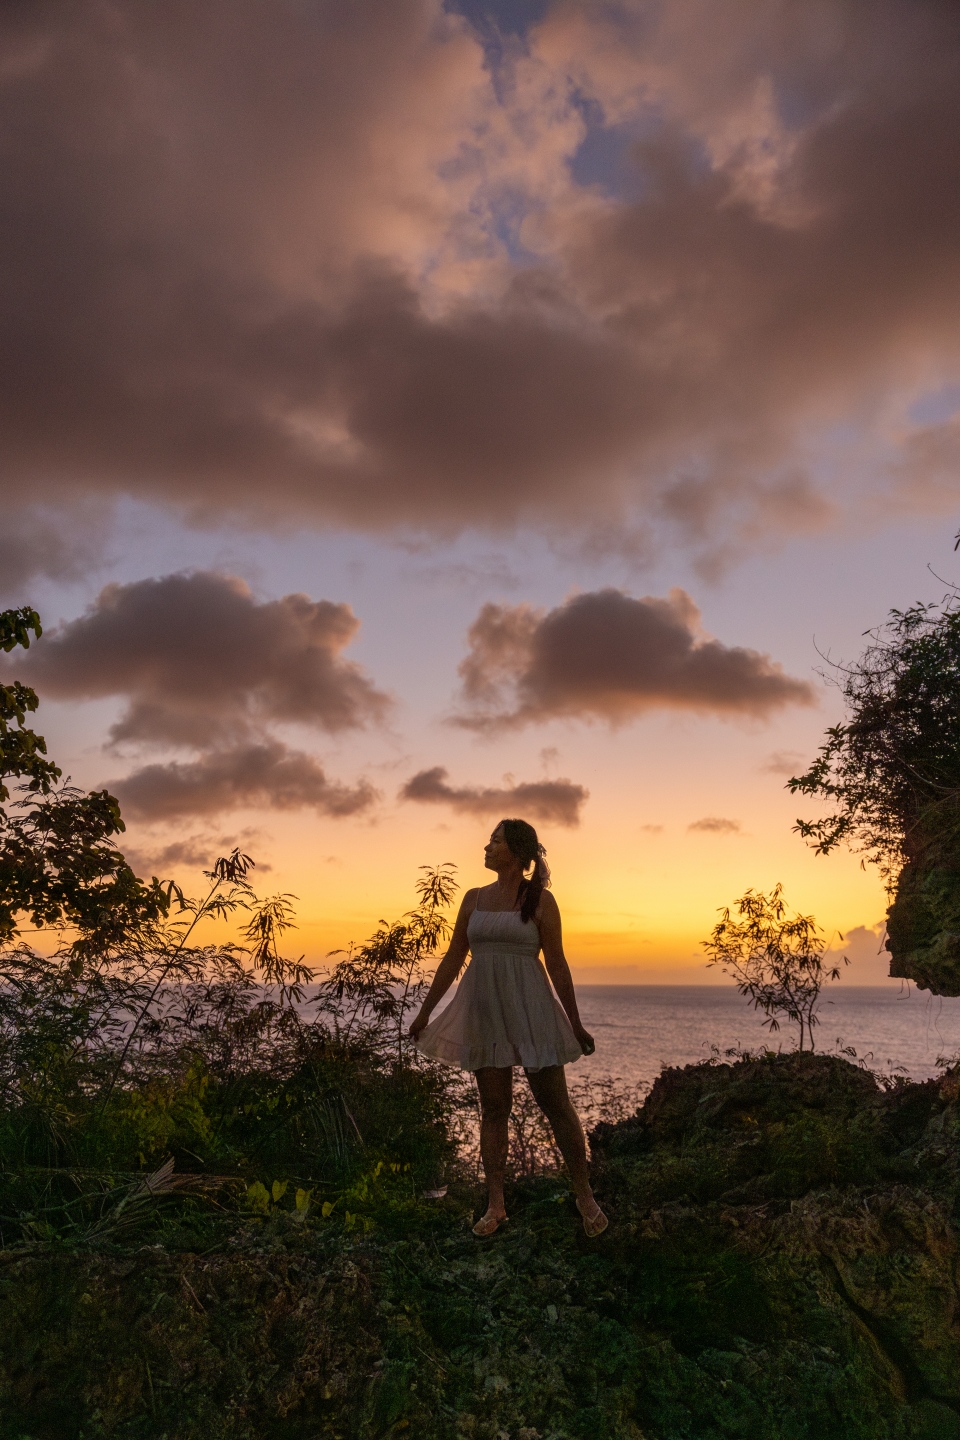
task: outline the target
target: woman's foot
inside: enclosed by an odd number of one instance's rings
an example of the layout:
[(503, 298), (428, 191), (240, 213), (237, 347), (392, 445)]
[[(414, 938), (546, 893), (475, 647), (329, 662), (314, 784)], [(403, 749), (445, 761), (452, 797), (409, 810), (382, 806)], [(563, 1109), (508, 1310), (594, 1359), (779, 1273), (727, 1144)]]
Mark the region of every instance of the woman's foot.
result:
[(592, 1194), (588, 1199), (576, 1199), (577, 1208), (582, 1217), (584, 1230), (588, 1238), (597, 1238), (608, 1226), (609, 1222), (607, 1217), (600, 1208)]
[(499, 1213), (488, 1210), (472, 1228), (473, 1233), (479, 1237), (485, 1238), (491, 1235), (503, 1224), (507, 1223), (508, 1217), (503, 1211)]

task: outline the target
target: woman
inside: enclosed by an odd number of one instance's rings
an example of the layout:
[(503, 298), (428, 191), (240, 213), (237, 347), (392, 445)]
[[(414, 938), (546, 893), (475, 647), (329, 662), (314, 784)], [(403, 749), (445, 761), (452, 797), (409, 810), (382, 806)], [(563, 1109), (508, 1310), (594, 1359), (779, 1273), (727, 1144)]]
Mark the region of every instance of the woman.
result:
[[(559, 907), (547, 889), (549, 873), (535, 829), (521, 819), (506, 819), (497, 826), (485, 848), (485, 867), (496, 872), (497, 881), (465, 893), (448, 951), (439, 966), (420, 1011), (409, 1030), (421, 1052), (475, 1073), (481, 1102), (481, 1156), (488, 1187), (488, 1210), (473, 1228), (477, 1236), (491, 1236), (507, 1218), (503, 1190), (512, 1095), (512, 1066), (523, 1065), (537, 1103), (546, 1115), (567, 1166), (587, 1236), (598, 1236), (609, 1224), (590, 1190), (584, 1131), (567, 1093), (564, 1065), (594, 1051), (596, 1044), (580, 1022), (571, 975), (563, 952)], [(430, 1024), (430, 1015), (462, 969), (469, 949), (473, 959), (450, 1007)], [(538, 958), (542, 947), (546, 973)], [(548, 974), (560, 1001), (552, 994)]]

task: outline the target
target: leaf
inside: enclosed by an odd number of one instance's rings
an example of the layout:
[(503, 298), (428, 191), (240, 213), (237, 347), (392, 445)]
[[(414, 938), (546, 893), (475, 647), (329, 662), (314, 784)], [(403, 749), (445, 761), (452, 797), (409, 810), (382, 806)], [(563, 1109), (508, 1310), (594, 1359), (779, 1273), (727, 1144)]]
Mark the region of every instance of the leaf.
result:
[(251, 1209), (260, 1213), (268, 1213), (270, 1205), (270, 1195), (262, 1182), (256, 1181), (247, 1188), (247, 1202)]
[(305, 1217), (310, 1207), (310, 1202), (312, 1194), (312, 1189), (306, 1190), (302, 1188), (298, 1188), (296, 1192), (295, 1203), (297, 1212)]
[(272, 1187), (272, 1196), (275, 1203), (278, 1203), (285, 1193), (288, 1187), (289, 1181), (278, 1181), (274, 1180)]
[(329, 1201), (325, 1201), (321, 1208), (321, 1214), (323, 1218), (329, 1218), (333, 1211), (337, 1202)]

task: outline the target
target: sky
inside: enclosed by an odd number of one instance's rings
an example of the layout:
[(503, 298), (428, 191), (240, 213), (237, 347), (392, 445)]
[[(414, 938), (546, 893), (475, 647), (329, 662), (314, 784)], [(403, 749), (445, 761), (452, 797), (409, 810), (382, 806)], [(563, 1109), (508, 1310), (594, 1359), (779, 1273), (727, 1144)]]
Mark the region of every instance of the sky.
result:
[(45, 635), (1, 666), (37, 688), (50, 753), (77, 785), (108, 786), (121, 800), (133, 864), (196, 889), (204, 866), (237, 844), (256, 858), (258, 889), (297, 895), (297, 946), (313, 964), (410, 907), (419, 865), (453, 861), (464, 886), (483, 882), (482, 843), (504, 814), (531, 819), (547, 848), (574, 973), (580, 980), (705, 983), (701, 945), (722, 906), (777, 883), (851, 960), (845, 983), (881, 983), (884, 888), (859, 855), (813, 856), (792, 828), (812, 807), (784, 789), (844, 713), (837, 677), (892, 608), (941, 597), (960, 572), (953, 546), (960, 507), (960, 9), (940, 0), (459, 0), (165, 0), (11, 0), (0, 12), (2, 315), (0, 602), (39, 610)]

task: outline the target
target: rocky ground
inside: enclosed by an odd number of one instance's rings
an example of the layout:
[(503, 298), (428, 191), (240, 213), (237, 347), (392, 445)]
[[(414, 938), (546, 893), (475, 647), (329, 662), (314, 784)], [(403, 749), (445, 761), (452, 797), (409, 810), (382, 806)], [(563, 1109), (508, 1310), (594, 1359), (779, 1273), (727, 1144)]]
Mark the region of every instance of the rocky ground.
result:
[(960, 1297), (958, 1293), (957, 1070), (926, 1084), (881, 1089), (870, 1074), (840, 1058), (791, 1054), (665, 1071), (636, 1117), (593, 1134), (599, 1191), (613, 1222), (605, 1237), (587, 1242), (561, 1181), (546, 1179), (515, 1188), (510, 1223), (487, 1242), (470, 1235), (472, 1193), (455, 1189), (442, 1201), (388, 1203), (374, 1181), (327, 1217), (286, 1204), (221, 1230), (203, 1253), (188, 1231), (143, 1247), (115, 1239), (68, 1248), (42, 1243), (0, 1255), (0, 1438), (7, 1440), (167, 1437), (171, 1440), (417, 1436), (430, 1440), (837, 1440), (960, 1440)]

